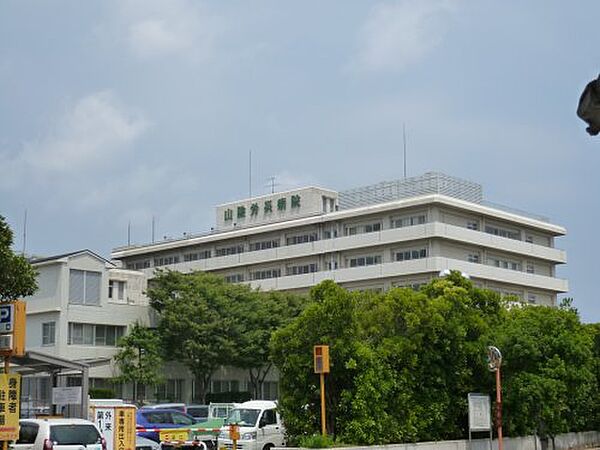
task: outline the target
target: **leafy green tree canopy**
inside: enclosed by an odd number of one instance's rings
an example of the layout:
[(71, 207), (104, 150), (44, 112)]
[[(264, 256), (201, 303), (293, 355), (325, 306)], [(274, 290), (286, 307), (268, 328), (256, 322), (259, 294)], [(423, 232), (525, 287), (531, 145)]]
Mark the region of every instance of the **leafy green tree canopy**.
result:
[(2, 215), (0, 218), (0, 301), (8, 301), (31, 295), (37, 290), (36, 272), (32, 267), (24, 256), (16, 255), (11, 248), (13, 241), (13, 233)]
[(132, 382), (134, 389), (133, 395), (134, 401), (139, 402), (139, 386), (153, 385), (160, 384), (163, 380), (162, 371), (163, 359), (161, 355), (162, 350), (160, 337), (157, 331), (136, 323), (130, 330), (128, 334), (119, 340), (118, 346), (119, 350), (114, 359), (121, 374), (116, 380), (122, 382)]
[(597, 402), (598, 382), (598, 328), (581, 325), (576, 311), (566, 304), (559, 308), (518, 304), (515, 298), (503, 298), (497, 293), (475, 287), (457, 272), (432, 281), (418, 291), (406, 288), (396, 288), (383, 293), (363, 292), (348, 292), (329, 280), (311, 290), (311, 302), (299, 316), (287, 326), (274, 333), (271, 343), (272, 358), (280, 373), (280, 405), (290, 436), (298, 438), (313, 434), (320, 429), (318, 376), (312, 372), (312, 349), (315, 344), (330, 345), (331, 372), (326, 378), (327, 412), (327, 429), (343, 442), (357, 444), (380, 444), (415, 441), (464, 438), (467, 433), (467, 393), (484, 392), (495, 398), (494, 376), (487, 369), (485, 358), (487, 345), (495, 345), (502, 350), (504, 357), (503, 369), (505, 431), (514, 436), (534, 432), (552, 434), (563, 432), (597, 429), (600, 407)]

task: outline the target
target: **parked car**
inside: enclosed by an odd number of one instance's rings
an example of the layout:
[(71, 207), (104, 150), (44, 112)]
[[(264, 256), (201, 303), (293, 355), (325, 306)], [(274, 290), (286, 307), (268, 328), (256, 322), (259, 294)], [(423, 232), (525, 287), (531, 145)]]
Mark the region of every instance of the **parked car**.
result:
[(198, 422), (206, 421), (209, 416), (209, 405), (186, 405), (186, 413), (192, 416)]
[(184, 413), (187, 413), (186, 406), (184, 403), (161, 403), (163, 404), (146, 405), (141, 408), (144, 409), (166, 409), (177, 410)]
[[(188, 428), (196, 423), (195, 419), (191, 416), (178, 410), (170, 409), (147, 408), (145, 407), (137, 411), (136, 417), (138, 430), (146, 428), (174, 429), (181, 428)], [(138, 431), (137, 435), (147, 438), (156, 442), (160, 442), (159, 432), (153, 431)]]
[(237, 444), (238, 448), (245, 450), (269, 450), (275, 447), (282, 447), (286, 445), (285, 436), (285, 429), (278, 411), (276, 402), (270, 401), (247, 401), (232, 410), (221, 431), (219, 437), (219, 446), (224, 446), (227, 450), (231, 450), (233, 446), (230, 438), (228, 424), (235, 424), (239, 426), (240, 439)]
[(141, 436), (136, 436), (136, 450), (161, 450), (161, 445), (154, 441)]
[(82, 448), (89, 450), (107, 450), (106, 443), (99, 430), (94, 423), (87, 420), (79, 419), (23, 419), (19, 421), (20, 428), (18, 440), (11, 446), (15, 450), (70, 450)]

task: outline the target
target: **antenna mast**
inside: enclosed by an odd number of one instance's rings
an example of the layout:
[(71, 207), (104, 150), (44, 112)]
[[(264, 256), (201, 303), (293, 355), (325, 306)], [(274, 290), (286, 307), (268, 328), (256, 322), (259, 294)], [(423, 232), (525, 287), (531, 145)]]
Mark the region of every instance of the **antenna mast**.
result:
[(128, 222), (127, 235), (127, 245), (130, 246), (131, 244), (131, 221)]
[(272, 195), (275, 191), (275, 181), (276, 177), (274, 176), (272, 176), (267, 179), (270, 181), (271, 189), (271, 193)]
[(23, 238), (23, 245), (22, 254), (25, 255), (26, 250), (27, 230), (27, 209), (25, 209), (24, 214), (24, 219)]
[(151, 242), (154, 243), (155, 241), (155, 217), (153, 214), (152, 218), (151, 233)]
[(407, 176), (406, 157), (406, 132), (405, 123), (403, 123), (403, 161), (404, 175), (405, 180)]
[(252, 150), (249, 150), (249, 181), (248, 179), (249, 185), (249, 198), (253, 197), (252, 196)]

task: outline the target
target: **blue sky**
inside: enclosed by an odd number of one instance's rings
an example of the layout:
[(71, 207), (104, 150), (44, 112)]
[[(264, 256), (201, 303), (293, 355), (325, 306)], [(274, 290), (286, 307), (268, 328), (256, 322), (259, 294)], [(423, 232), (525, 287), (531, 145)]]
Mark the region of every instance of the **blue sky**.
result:
[(44, 256), (88, 247), (108, 257), (111, 248), (125, 244), (130, 221), (133, 242), (150, 241), (152, 216), (157, 217), (157, 236), (177, 236), (185, 232), (207, 230), (214, 222), (214, 205), (248, 196), (248, 150), (253, 152), (253, 192), (267, 192), (268, 177), (275, 176), (280, 190), (311, 183), (339, 190), (402, 176), (402, 123), (407, 123), (409, 176), (434, 169), (482, 183), (486, 199), (545, 215), (569, 231), (556, 245), (568, 251), (568, 264), (559, 269), (559, 276), (569, 279), (574, 301), (586, 321), (600, 321), (600, 305), (595, 287), (598, 253), (600, 138), (590, 138), (574, 112), (583, 86), (600, 72), (597, 20), (600, 15), (600, 2), (529, 1), (381, 1), (224, 2), (128, 0), (34, 2), (2, 1), (0, 16), (0, 212), (16, 231), (15, 248), (21, 250), (24, 210), (28, 212), (27, 252)]

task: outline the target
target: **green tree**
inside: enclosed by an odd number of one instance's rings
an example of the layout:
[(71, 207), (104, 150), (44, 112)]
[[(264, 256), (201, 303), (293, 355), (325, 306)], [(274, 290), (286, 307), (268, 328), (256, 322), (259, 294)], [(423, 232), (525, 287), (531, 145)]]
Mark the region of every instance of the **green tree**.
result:
[(597, 363), (594, 357), (594, 336), (580, 321), (576, 311), (568, 302), (560, 308), (537, 306), (527, 306), (512, 308), (507, 313), (506, 319), (494, 332), (493, 343), (503, 351), (503, 382), (505, 418), (507, 431), (512, 435), (525, 435), (535, 431), (552, 436), (562, 432), (592, 429), (598, 425), (595, 421), (597, 408), (595, 404), (598, 390)]
[(32, 295), (37, 289), (36, 272), (32, 267), (24, 256), (17, 255), (12, 251), (11, 247), (13, 243), (13, 234), (4, 217), (0, 215), (0, 301), (6, 301), (15, 300), (21, 297)]
[(313, 345), (325, 344), (330, 346), (331, 372), (326, 377), (327, 426), (329, 433), (340, 434), (338, 417), (345, 412), (340, 409), (343, 397), (354, 391), (355, 371), (346, 369), (363, 360), (360, 354), (359, 326), (356, 316), (356, 297), (331, 281), (325, 281), (313, 288), (310, 293), (310, 301), (298, 318), (285, 327), (276, 331), (273, 335), (271, 343), (272, 358), (280, 373), (280, 391), (279, 406), (285, 418), (287, 431), (295, 437), (310, 434), (320, 429), (320, 406), (319, 376), (313, 373)]
[(328, 429), (344, 442), (370, 444), (462, 437), (464, 432), (467, 412), (466, 393), (481, 389), (481, 380), (490, 379), (484, 364), (485, 337), (489, 331), (490, 318), (499, 313), (501, 300), (497, 294), (479, 291), (467, 280), (450, 277), (433, 282), (419, 293), (409, 289), (394, 289), (382, 294), (367, 292), (348, 292), (328, 280), (311, 291), (312, 302), (291, 325), (275, 333), (272, 342), (273, 359), (279, 370), (281, 387), (280, 404), (289, 432), (296, 436), (310, 435), (319, 429), (319, 395), (318, 378), (312, 371), (312, 346), (319, 343), (330, 344), (331, 372), (326, 378)]
[(246, 285), (241, 290), (246, 290), (240, 302), (240, 308), (237, 310), (241, 327), (240, 340), (236, 347), (233, 363), (238, 367), (247, 369), (252, 391), (252, 398), (260, 398), (264, 381), (272, 366), (270, 359), (269, 344), (273, 332), (286, 325), (298, 315), (307, 300), (302, 296), (291, 293), (268, 291), (270, 292), (252, 291)]
[(120, 339), (118, 344), (119, 352), (113, 357), (121, 374), (114, 380), (120, 382), (131, 382), (133, 385), (133, 399), (138, 404), (142, 401), (139, 397), (139, 386), (144, 385), (153, 385), (160, 384), (163, 380), (162, 371), (163, 360), (161, 354), (161, 342), (160, 337), (157, 331), (136, 323), (131, 329), (127, 335)]
[(237, 345), (241, 340), (241, 325), (239, 321), (240, 302), (247, 300), (248, 289), (242, 286), (227, 284), (220, 276), (198, 272), (187, 274), (171, 271), (158, 271), (147, 292), (151, 304), (159, 316), (158, 328), (166, 354), (170, 359), (179, 361), (185, 365), (195, 377), (199, 400), (204, 401), (213, 373), (218, 367), (231, 364), (234, 359)]

